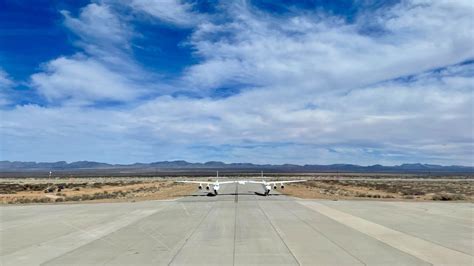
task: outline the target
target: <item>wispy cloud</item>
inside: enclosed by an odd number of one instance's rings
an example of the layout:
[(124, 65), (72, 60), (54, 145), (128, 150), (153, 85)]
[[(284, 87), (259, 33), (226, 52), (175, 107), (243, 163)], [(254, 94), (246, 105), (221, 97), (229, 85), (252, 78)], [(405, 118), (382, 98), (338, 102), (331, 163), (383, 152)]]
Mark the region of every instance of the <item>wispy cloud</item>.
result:
[[(198, 90), (215, 88), (240, 83), (262, 86), (280, 86), (291, 87), (298, 85), (293, 90), (303, 92), (310, 92), (330, 90), (346, 90), (369, 85), (375, 82), (426, 71), (435, 68), (458, 63), (470, 58), (474, 58), (474, 49), (469, 44), (473, 42), (474, 31), (471, 26), (470, 15), (474, 10), (463, 3), (437, 1), (431, 4), (422, 5), (403, 3), (378, 14), (370, 14), (385, 33), (374, 35), (361, 33), (361, 29), (365, 27), (365, 19), (361, 18), (357, 24), (346, 24), (336, 17), (326, 17), (319, 14), (305, 14), (288, 17), (273, 17), (245, 6), (232, 7), (233, 18), (228, 22), (223, 24), (204, 23), (200, 25), (193, 35), (191, 43), (196, 49), (196, 54), (204, 59), (202, 63), (190, 67), (184, 79)], [(457, 11), (446, 12), (453, 9)]]
[(42, 71), (31, 76), (31, 85), (35, 88), (51, 102), (58, 104), (90, 105), (98, 101), (116, 101), (127, 102), (132, 101), (143, 95), (148, 89), (147, 84), (147, 76), (130, 55), (130, 42), (135, 32), (106, 4), (98, 4), (92, 3), (81, 9), (79, 16), (75, 18), (67, 11), (61, 11), (65, 18), (64, 24), (78, 37), (76, 43), (83, 51), (71, 56), (63, 56), (46, 63), (42, 67)]
[(175, 0), (154, 0), (150, 1), (144, 0), (134, 0), (130, 2), (130, 6), (137, 11), (148, 15), (155, 19), (157, 19), (169, 24), (181, 27), (192, 27), (199, 23), (204, 19), (204, 15), (197, 12), (193, 10), (193, 4), (189, 2), (185, 1)]
[(9, 77), (6, 72), (1, 69), (0, 70), (0, 88), (7, 88), (13, 85), (14, 83)]
[(104, 52), (99, 50), (116, 50), (129, 49), (130, 47), (129, 42), (133, 34), (133, 32), (126, 22), (121, 20), (118, 15), (112, 11), (111, 7), (105, 4), (98, 4), (92, 3), (83, 8), (77, 18), (72, 16), (69, 11), (65, 10), (61, 11), (65, 19), (64, 24), (80, 38), (78, 44), (83, 47), (91, 54), (100, 54)]
[(0, 107), (5, 106), (11, 103), (11, 102), (7, 94), (7, 92), (14, 84), (14, 83), (7, 74), (6, 72), (1, 69), (0, 70)]

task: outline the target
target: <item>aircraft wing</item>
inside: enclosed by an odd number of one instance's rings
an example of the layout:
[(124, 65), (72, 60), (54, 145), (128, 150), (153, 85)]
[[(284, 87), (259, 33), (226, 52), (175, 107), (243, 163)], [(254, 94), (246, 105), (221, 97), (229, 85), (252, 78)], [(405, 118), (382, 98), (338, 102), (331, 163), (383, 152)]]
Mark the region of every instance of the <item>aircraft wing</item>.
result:
[(238, 181), (218, 181), (220, 182), (214, 181), (177, 181), (175, 182), (186, 183), (191, 183), (200, 184), (213, 185), (218, 183), (219, 184), (224, 184), (235, 183)]
[(297, 180), (279, 181), (257, 181), (247, 180), (245, 181), (238, 181), (241, 182), (247, 183), (262, 184), (282, 184), (289, 183), (304, 182), (308, 180)]
[(292, 180), (288, 181), (271, 181), (266, 183), (279, 184), (291, 183), (304, 182), (308, 180), (306, 180)]
[(184, 183), (188, 183), (199, 184), (212, 185), (216, 183), (217, 182), (201, 181), (177, 181), (175, 182)]
[(217, 183), (222, 184), (227, 184), (231, 183), (235, 183), (238, 181), (220, 181)]
[(249, 180), (245, 180), (243, 181), (239, 181), (244, 184), (247, 183), (260, 184), (264, 184), (269, 182), (261, 181), (255, 181)]

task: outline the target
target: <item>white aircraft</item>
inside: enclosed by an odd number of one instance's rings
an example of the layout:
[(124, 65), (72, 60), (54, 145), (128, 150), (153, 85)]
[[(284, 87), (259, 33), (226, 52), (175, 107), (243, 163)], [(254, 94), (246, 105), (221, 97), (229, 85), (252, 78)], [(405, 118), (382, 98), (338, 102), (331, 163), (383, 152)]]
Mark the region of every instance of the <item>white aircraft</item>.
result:
[[(201, 190), (203, 188), (203, 184), (206, 185), (206, 190), (210, 190), (210, 186), (212, 186), (214, 191), (214, 194), (217, 195), (220, 187), (220, 184), (239, 183), (239, 184), (244, 185), (247, 183), (251, 183), (260, 184), (262, 185), (265, 191), (265, 196), (269, 195), (270, 192), (272, 188), (272, 186), (275, 190), (277, 188), (277, 184), (282, 188), (280, 189), (284, 189), (284, 184), (290, 183), (303, 182), (308, 181), (306, 180), (300, 180), (278, 181), (256, 181), (250, 180), (228, 181), (220, 182), (217, 180), (214, 182), (192, 181), (178, 181), (176, 182), (187, 183), (192, 183), (199, 184), (198, 188)], [(262, 174), (262, 178), (264, 178), (263, 175), (263, 171)], [(217, 173), (217, 179), (218, 177), (218, 171)]]
[(275, 188), (276, 190), (277, 186), (278, 183), (282, 190), (286, 186), (283, 184), (300, 182), (304, 182), (307, 180), (292, 180), (290, 181), (268, 181), (270, 182), (264, 181), (246, 181), (244, 182), (250, 183), (261, 184), (263, 187), (265, 191), (265, 196), (269, 195), (270, 192), (273, 186), (274, 190)]
[(194, 181), (178, 181), (176, 182), (187, 183), (192, 183), (199, 184), (198, 188), (201, 190), (203, 188), (203, 184), (206, 185), (206, 190), (210, 190), (211, 185), (216, 196), (218, 193), (219, 188), (220, 190), (220, 184), (225, 184), (234, 183), (237, 181), (229, 181), (219, 182), (218, 179), (218, 172), (217, 170), (216, 181), (214, 182)]
[[(247, 181), (240, 181), (240, 182), (260, 184), (262, 185), (265, 191), (265, 196), (269, 195), (270, 192), (272, 188), (275, 189), (277, 188), (277, 183), (282, 188), (280, 189), (284, 189), (285, 184), (289, 183), (304, 182), (308, 180), (300, 180), (280, 181), (264, 181), (266, 180), (259, 181), (255, 181), (249, 180)], [(263, 172), (261, 172), (261, 177), (263, 180)]]

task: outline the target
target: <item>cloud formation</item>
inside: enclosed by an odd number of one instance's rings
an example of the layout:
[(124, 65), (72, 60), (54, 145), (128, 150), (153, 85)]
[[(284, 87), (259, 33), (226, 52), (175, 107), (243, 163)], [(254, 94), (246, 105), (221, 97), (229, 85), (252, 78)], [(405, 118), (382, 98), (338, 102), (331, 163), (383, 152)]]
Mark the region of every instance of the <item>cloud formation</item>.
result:
[(103, 100), (109, 100), (124, 101), (136, 98), (139, 93), (140, 89), (132, 82), (118, 73), (108, 68), (99, 61), (89, 57), (79, 55), (71, 58), (62, 57), (54, 60), (45, 65), (43, 72), (32, 75), (32, 83), (50, 102), (59, 101), (64, 101), (73, 102), (77, 104), (84, 103), (88, 103)]
[(362, 16), (353, 24), (347, 24), (337, 18), (314, 13), (288, 17), (273, 17), (260, 11), (243, 6), (232, 6), (232, 13), (236, 13), (229, 22), (222, 24), (205, 23), (198, 26), (192, 37), (191, 43), (196, 50), (196, 54), (205, 59), (202, 63), (190, 67), (185, 79), (198, 89), (210, 89), (237, 83), (252, 84), (260, 86), (280, 86), (291, 87), (297, 84), (296, 90), (304, 93), (309, 92), (331, 90), (347, 90), (369, 85), (376, 82), (419, 73), (435, 68), (455, 64), (474, 57), (474, 48), (468, 44), (474, 42), (470, 16), (474, 10), (471, 4), (436, 1), (425, 5), (403, 3), (378, 14), (369, 14), (371, 20), (376, 21), (379, 34), (374, 32), (360, 33), (365, 29), (368, 18)]
[(0, 88), (7, 88), (13, 85), (13, 81), (9, 78), (6, 72), (1, 69), (0, 70)]
[[(474, 8), (468, 1), (408, 1), (360, 14), (352, 23), (319, 10), (295, 10), (289, 14), (273, 14), (244, 2), (219, 4), (217, 14), (201, 14), (188, 2), (158, 1), (147, 4), (139, 0), (115, 8), (109, 3), (91, 4), (82, 9), (77, 18), (64, 11), (65, 24), (78, 38), (77, 45), (82, 51), (70, 56), (62, 56), (44, 64), (41, 71), (31, 76), (31, 84), (50, 102), (51, 106), (26, 105), (3, 111), (2, 136), (5, 140), (2, 151), (10, 159), (36, 158), (40, 160), (77, 160), (84, 159), (113, 162), (125, 162), (182, 159), (194, 161), (219, 160), (231, 162), (282, 163), (325, 163), (392, 164), (411, 162), (472, 165), (474, 161), (473, 128), (474, 49), (470, 44), (474, 42), (471, 14)], [(145, 70), (135, 58), (132, 46), (136, 35), (133, 23), (149, 23), (149, 18), (166, 23), (165, 27), (185, 27), (191, 30), (189, 38), (181, 44), (191, 48), (197, 63), (188, 66), (177, 78), (163, 79)], [(124, 6), (140, 14), (146, 13), (149, 17), (131, 17), (119, 12)], [(115, 101), (123, 104), (118, 107), (99, 107), (93, 105), (104, 101)], [(67, 159), (62, 151), (50, 146), (68, 147)], [(27, 146), (39, 147), (31, 152)]]
[(81, 9), (79, 15), (76, 19), (67, 11), (61, 11), (65, 18), (64, 24), (78, 37), (76, 44), (83, 50), (72, 56), (63, 56), (46, 63), (42, 67), (42, 71), (31, 76), (31, 85), (50, 102), (56, 104), (62, 104), (89, 105), (99, 101), (132, 101), (143, 95), (147, 91), (146, 81), (147, 77), (129, 54), (133, 31), (121, 19), (119, 15), (113, 12), (111, 7), (106, 4), (98, 4), (92, 3)]
[(7, 74), (6, 72), (1, 69), (0, 70), (0, 107), (8, 105), (10, 102), (9, 98), (7, 94), (8, 90), (14, 85), (14, 83)]
[(144, 13), (152, 17), (160, 20), (166, 23), (181, 27), (190, 27), (194, 26), (202, 20), (205, 16), (193, 11), (193, 4), (189, 2), (177, 0), (154, 0), (150, 1), (144, 0), (132, 0), (130, 6), (136, 11)]

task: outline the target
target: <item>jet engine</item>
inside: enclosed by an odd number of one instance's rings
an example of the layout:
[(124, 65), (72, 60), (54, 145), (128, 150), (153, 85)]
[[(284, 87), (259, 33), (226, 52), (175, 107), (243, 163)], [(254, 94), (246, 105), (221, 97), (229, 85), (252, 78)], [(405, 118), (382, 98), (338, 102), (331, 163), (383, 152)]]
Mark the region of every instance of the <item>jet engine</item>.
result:
[(200, 185), (198, 187), (200, 191), (202, 188), (202, 184), (198, 184)]
[(280, 184), (281, 189), (284, 189), (285, 186), (282, 184)]
[(209, 190), (210, 188), (208, 184), (206, 187), (206, 190)]
[(277, 186), (275, 185), (272, 187), (275, 189), (277, 189)]

